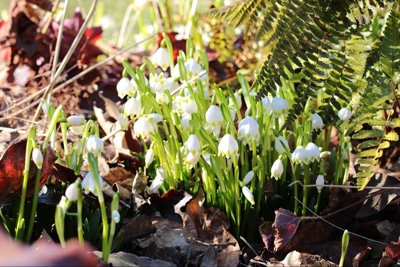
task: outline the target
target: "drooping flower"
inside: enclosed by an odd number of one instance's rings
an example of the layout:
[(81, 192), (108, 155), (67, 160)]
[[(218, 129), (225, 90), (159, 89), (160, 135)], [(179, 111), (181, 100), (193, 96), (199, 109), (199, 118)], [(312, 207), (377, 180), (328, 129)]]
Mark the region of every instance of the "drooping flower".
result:
[(134, 127), (134, 131), (137, 136), (141, 136), (143, 139), (151, 133), (154, 133), (157, 128), (157, 123), (161, 121), (163, 117), (159, 114), (154, 113), (152, 114), (148, 114), (142, 117), (141, 117), (135, 122)]
[(312, 129), (319, 129), (323, 128), (324, 124), (322, 119), (319, 114), (315, 113), (311, 115), (312, 125)]
[(272, 110), (272, 102), (273, 98), (270, 96), (266, 96), (262, 98), (261, 97), (262, 104), (264, 111), (264, 113), (265, 115), (270, 113)]
[(119, 116), (118, 120), (122, 130), (127, 130), (129, 125), (129, 118), (123, 115), (124, 114), (119, 114)]
[(254, 197), (252, 193), (248, 187), (247, 186), (243, 186), (245, 187), (242, 187), (242, 192), (246, 199), (253, 205), (255, 204)]
[(277, 114), (282, 114), (286, 112), (289, 108), (288, 102), (284, 99), (279, 97), (274, 97), (272, 100), (272, 110)]
[(246, 185), (250, 182), (251, 182), (255, 175), (254, 170), (253, 172), (252, 170), (248, 172), (243, 179), (243, 184)]
[[(242, 99), (241, 95), (237, 92), (234, 93), (236, 104), (237, 102), (238, 109), (240, 110), (242, 106)], [(229, 107), (234, 108), (235, 108), (235, 106), (233, 102), (234, 100), (231, 98), (229, 98)]]
[(213, 132), (214, 136), (219, 136), (221, 128), (223, 124), (224, 120), (222, 113), (219, 107), (215, 105), (211, 105), (208, 109), (205, 115), (206, 121), (205, 130)]
[(72, 115), (74, 116), (70, 116), (67, 118), (67, 122), (72, 126), (81, 126), (85, 124), (85, 122), (84, 118), (81, 118), (83, 117)]
[(79, 192), (77, 184), (75, 182), (71, 184), (67, 187), (67, 188), (65, 192), (65, 196), (66, 196), (68, 200), (73, 201), (77, 201)]
[(305, 148), (305, 163), (312, 162), (316, 160), (319, 161), (320, 157), (320, 151), (317, 145), (311, 142), (307, 144)]
[(282, 154), (287, 150), (285, 149), (289, 149), (288, 141), (283, 137), (282, 136), (278, 136), (275, 141), (275, 147), (276, 151), (280, 154)]
[(282, 160), (278, 159), (276, 159), (273, 164), (271, 168), (271, 177), (274, 177), (277, 181), (280, 178), (283, 172), (283, 165)]
[(46, 101), (43, 99), (41, 103), (41, 107), (43, 112), (44, 112), (47, 117), (48, 115), (48, 113), (50, 104)]
[(164, 90), (172, 91), (178, 88), (178, 83), (171, 77), (166, 78), (163, 73), (158, 74), (154, 74), (150, 73), (150, 79), (149, 84), (150, 88), (153, 93), (162, 93), (166, 91)]
[(68, 201), (66, 197), (64, 196), (62, 196), (60, 200), (58, 206), (60, 207), (62, 214), (63, 212), (62, 216), (66, 216), (65, 215), (67, 211), (68, 205)]
[(104, 144), (101, 138), (100, 138), (95, 135), (92, 135), (88, 137), (86, 143), (86, 150), (91, 153), (93, 153), (96, 157), (102, 153), (104, 149)]
[(260, 138), (259, 127), (257, 122), (254, 118), (250, 117), (247, 117), (245, 118), (239, 122), (238, 129), (238, 136), (239, 140), (243, 140), (244, 145), (245, 144), (251, 144), (254, 139), (257, 143), (258, 142)]
[(191, 168), (195, 166), (199, 160), (201, 155), (201, 145), (200, 141), (196, 135), (192, 134), (187, 140), (184, 145), (185, 161)]
[(116, 86), (118, 95), (121, 98), (123, 98), (128, 95), (128, 96), (132, 96), (134, 93), (137, 87), (135, 81), (133, 80), (129, 80), (129, 79), (125, 77), (120, 79)]
[[(81, 184), (85, 194), (89, 194), (90, 192), (97, 196), (98, 194), (98, 193), (95, 182), (95, 178), (92, 173), (92, 172), (89, 171), (85, 176), (82, 181), (82, 184)], [(99, 174), (97, 178), (100, 185), (101, 187), (103, 184), (103, 179)]]
[(35, 164), (36, 165), (38, 169), (42, 169), (43, 161), (43, 155), (40, 149), (38, 148), (34, 148), (32, 151), (32, 159)]
[(151, 59), (151, 61), (153, 64), (153, 65), (157, 67), (157, 66), (161, 67), (165, 72), (167, 68), (168, 68), (170, 60), (170, 56), (168, 50), (165, 48), (161, 47), (157, 49), (157, 50), (153, 55)]
[(148, 168), (150, 166), (154, 159), (155, 153), (154, 155), (154, 150), (151, 148), (150, 147), (146, 153), (145, 158), (145, 167)]
[(140, 116), (142, 107), (141, 100), (139, 93), (136, 97), (132, 97), (128, 99), (126, 103), (124, 105), (123, 111), (123, 115), (126, 117), (130, 116), (132, 118), (135, 116)]
[(298, 146), (294, 151), (292, 154), (291, 158), (294, 163), (303, 165), (304, 164), (305, 156), (305, 148), (302, 146)]
[(238, 144), (235, 138), (230, 134), (225, 134), (220, 141), (218, 147), (218, 155), (222, 155), (228, 158), (230, 158), (233, 156), (238, 156)]
[(352, 112), (346, 108), (343, 108), (339, 110), (338, 115), (339, 118), (344, 121), (349, 121), (352, 115)]
[(187, 78), (190, 79), (194, 78), (194, 77), (198, 76), (201, 70), (201, 66), (198, 64), (196, 60), (192, 59), (188, 59), (184, 64), (185, 68), (186, 68)]
[(318, 193), (320, 193), (322, 189), (325, 182), (324, 177), (323, 175), (318, 175), (316, 181), (316, 187), (318, 191)]

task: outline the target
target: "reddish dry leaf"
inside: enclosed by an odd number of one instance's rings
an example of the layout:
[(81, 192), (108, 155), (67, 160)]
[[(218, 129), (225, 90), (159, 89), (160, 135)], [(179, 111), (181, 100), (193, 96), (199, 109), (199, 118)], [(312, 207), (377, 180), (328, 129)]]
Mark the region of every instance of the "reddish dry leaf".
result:
[(400, 256), (400, 242), (391, 242), (386, 248), (379, 263), (379, 266), (381, 267), (392, 266), (397, 260)]
[(291, 212), (287, 210), (281, 208), (277, 211), (275, 211), (276, 215), (275, 220), (273, 224), (274, 232), (274, 247), (275, 245), (274, 251), (276, 252), (284, 248), (292, 239), (299, 225), (300, 218), (296, 216)]
[[(10, 146), (3, 155), (0, 161), (0, 203), (7, 202), (14, 192), (20, 194), (22, 189), (23, 173), (25, 159), (26, 139)], [(44, 184), (52, 174), (54, 164), (57, 158), (54, 151), (51, 149), (47, 149), (46, 154), (44, 158), (40, 180), (40, 187)], [(36, 165), (31, 161), (29, 174), (27, 195), (28, 197), (33, 193), (37, 169)]]

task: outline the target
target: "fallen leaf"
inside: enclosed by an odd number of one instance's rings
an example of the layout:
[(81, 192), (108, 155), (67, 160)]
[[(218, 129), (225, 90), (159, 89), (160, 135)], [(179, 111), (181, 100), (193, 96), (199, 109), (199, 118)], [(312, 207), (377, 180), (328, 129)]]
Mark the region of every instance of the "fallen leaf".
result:
[[(11, 196), (15, 193), (21, 194), (25, 158), (26, 140), (23, 140), (11, 145), (5, 152), (0, 160), (0, 204), (9, 201)], [(54, 164), (57, 158), (54, 151), (50, 147), (46, 152), (43, 162), (42, 170), (40, 180), (40, 187), (44, 184), (52, 174)], [(28, 179), (27, 196), (30, 197), (34, 189), (37, 169), (36, 165), (31, 161)]]
[(281, 208), (275, 212), (276, 216), (274, 222), (272, 226), (274, 230), (274, 252), (280, 251), (282, 249), (290, 242), (296, 232), (300, 222), (300, 218), (296, 216), (291, 212), (287, 210)]

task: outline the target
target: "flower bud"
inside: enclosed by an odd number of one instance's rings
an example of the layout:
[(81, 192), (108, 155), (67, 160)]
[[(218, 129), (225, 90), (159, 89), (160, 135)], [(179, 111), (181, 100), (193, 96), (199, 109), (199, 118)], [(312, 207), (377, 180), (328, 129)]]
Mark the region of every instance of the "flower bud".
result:
[(82, 117), (78, 116), (70, 116), (67, 118), (67, 122), (72, 126), (81, 126), (85, 124), (85, 120)]
[(312, 129), (318, 129), (323, 128), (324, 124), (322, 119), (319, 114), (315, 113), (311, 115), (312, 125)]
[(279, 154), (283, 154), (289, 147), (288, 142), (284, 137), (280, 136), (278, 136), (275, 141), (275, 148), (276, 150)]
[(318, 175), (316, 181), (316, 187), (318, 191), (318, 193), (320, 193), (322, 189), (325, 182), (324, 177), (323, 175)]
[(349, 121), (352, 115), (352, 112), (346, 108), (343, 108), (339, 110), (338, 115), (339, 118), (344, 121)]
[(247, 183), (251, 182), (254, 177), (255, 174), (254, 171), (253, 172), (252, 170), (248, 172), (243, 179), (243, 181), (244, 185), (249, 184)]
[(271, 168), (271, 177), (274, 177), (277, 181), (280, 178), (283, 172), (283, 164), (281, 160), (280, 159), (276, 159), (273, 164)]
[(38, 169), (42, 169), (43, 161), (43, 155), (40, 149), (36, 148), (35, 147), (32, 151), (32, 159), (35, 164), (36, 165)]
[(120, 214), (117, 210), (113, 210), (115, 211), (112, 211), (112, 219), (116, 222), (114, 223), (119, 223), (120, 221)]
[(66, 196), (68, 200), (73, 201), (77, 201), (79, 192), (77, 184), (75, 182), (71, 184), (67, 187), (67, 188), (65, 192), (65, 196)]
[(148, 168), (150, 166), (154, 159), (154, 151), (151, 147), (146, 153), (145, 158), (145, 167)]
[(247, 186), (243, 186), (245, 187), (242, 187), (242, 192), (246, 199), (253, 205), (255, 204), (254, 197), (252, 193), (248, 187)]

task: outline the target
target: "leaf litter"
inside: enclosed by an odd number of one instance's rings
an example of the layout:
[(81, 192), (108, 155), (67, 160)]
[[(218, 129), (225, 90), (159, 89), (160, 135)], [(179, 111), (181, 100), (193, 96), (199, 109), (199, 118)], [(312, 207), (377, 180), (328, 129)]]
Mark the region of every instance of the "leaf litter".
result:
[[(113, 266), (237, 266), (241, 264), (276, 266), (334, 266), (340, 256), (342, 229), (349, 229), (352, 233), (345, 265), (360, 266), (378, 265), (391, 267), (400, 258), (400, 214), (398, 190), (375, 189), (367, 192), (356, 192), (339, 189), (331, 189), (327, 208), (318, 215), (304, 218), (296, 216), (288, 210), (278, 209), (274, 221), (261, 221), (259, 227), (259, 242), (248, 247), (261, 247), (254, 253), (242, 253), (238, 242), (229, 231), (229, 219), (220, 209), (206, 206), (202, 189), (194, 196), (180, 190), (170, 190), (161, 196), (147, 193), (148, 175), (139, 171), (143, 166), (142, 160), (132, 152), (143, 153), (143, 144), (133, 136), (132, 128), (109, 137), (103, 161), (107, 166), (103, 173), (106, 181), (105, 194), (111, 197), (117, 190), (121, 195), (121, 205), (129, 207), (131, 214), (127, 218), (116, 240), (121, 240), (122, 247), (129, 248), (126, 252), (113, 253), (109, 259)], [(5, 116), (15, 110), (13, 103), (17, 103), (28, 95), (33, 95), (50, 80), (50, 68), (59, 25), (54, 20), (40, 25), (43, 12), (51, 11), (52, 1), (25, 1), (21, 4), (14, 0), (10, 4), (10, 20), (0, 22), (0, 55), (1, 73), (0, 110), (3, 115), (0, 126), (14, 128), (27, 126), (25, 121)], [(118, 130), (118, 115), (121, 107), (115, 88), (122, 71), (121, 62), (114, 60), (86, 74), (53, 94), (52, 103), (61, 104), (71, 114), (95, 115), (104, 133), (109, 135)], [(20, 192), (26, 141), (15, 141), (21, 137), (17, 131), (1, 131), (0, 142), (3, 153), (0, 163), (0, 204), (9, 201), (13, 194)], [(85, 36), (69, 63), (63, 79), (71, 79), (94, 63), (104, 52), (95, 44), (101, 37), (101, 27), (88, 28)], [(61, 164), (55, 162), (56, 158), (54, 150), (50, 149), (46, 152), (41, 180), (41, 185), (52, 176), (62, 181), (73, 182), (78, 176)], [(60, 55), (65, 55), (83, 20), (82, 14), (78, 10), (67, 20)], [(399, 174), (380, 169), (370, 183), (371, 186), (398, 186)], [(210, 64), (211, 72), (217, 77), (230, 78), (237, 69), (230, 70), (214, 59)], [(142, 55), (150, 55), (150, 50), (141, 55), (127, 54), (130, 61), (140, 65)], [(27, 118), (33, 115), (33, 109), (26, 109), (20, 117)], [(31, 162), (30, 182), (37, 167)], [(43, 200), (48, 205), (54, 205), (57, 201)], [(16, 73), (23, 73), (25, 79), (21, 80)], [(125, 163), (125, 168), (118, 166), (121, 162)], [(176, 45), (184, 47), (184, 41)], [(175, 36), (169, 32), (171, 39)]]

